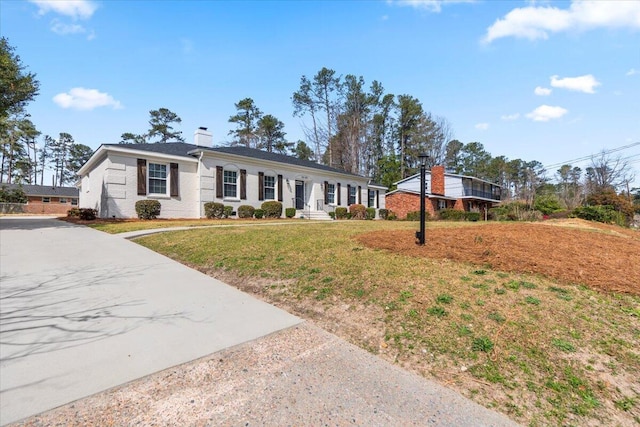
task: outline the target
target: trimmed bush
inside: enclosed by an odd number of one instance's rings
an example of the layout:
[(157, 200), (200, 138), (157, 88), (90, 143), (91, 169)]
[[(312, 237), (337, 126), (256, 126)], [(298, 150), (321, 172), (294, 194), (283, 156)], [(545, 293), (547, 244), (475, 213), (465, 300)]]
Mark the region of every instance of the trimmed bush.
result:
[(379, 209), (378, 212), (379, 218), (383, 220), (386, 220), (388, 217), (390, 211), (386, 209)]
[(212, 219), (214, 218), (219, 219), (223, 218), (224, 212), (224, 206), (222, 203), (212, 202), (208, 202), (204, 204), (205, 215), (207, 219)]
[(285, 211), (285, 216), (288, 218), (292, 218), (294, 217), (296, 213), (296, 209), (294, 208), (286, 208)]
[(466, 213), (467, 212), (453, 209), (443, 209), (438, 212), (439, 218), (443, 220), (458, 221), (462, 221), (466, 219), (465, 215)]
[(351, 215), (351, 219), (362, 220), (366, 219), (366, 208), (364, 205), (360, 204), (353, 204), (349, 206), (349, 212)]
[(407, 213), (406, 218), (407, 221), (419, 221), (420, 219), (420, 211), (413, 211)]
[(260, 219), (263, 218), (265, 213), (263, 209), (255, 209), (254, 214), (254, 215), (256, 219)]
[(335, 218), (339, 220), (342, 219), (346, 219), (347, 217), (347, 212), (348, 214), (347, 208), (343, 207), (336, 207), (335, 212)]
[(282, 215), (283, 207), (281, 202), (277, 201), (267, 201), (262, 203), (261, 207), (264, 212), (264, 216), (267, 218), (280, 218)]
[(467, 222), (468, 221), (476, 222), (479, 221), (481, 219), (481, 215), (480, 212), (466, 212), (465, 214)]
[(79, 217), (80, 215), (80, 209), (78, 208), (73, 208), (67, 211), (67, 217)]
[(335, 220), (336, 219), (336, 215), (335, 211), (330, 212), (328, 213), (332, 220)]
[(366, 214), (365, 219), (370, 220), (376, 219), (375, 218), (376, 212), (375, 213), (375, 208), (366, 208)]
[(231, 206), (224, 206), (223, 211), (223, 218), (228, 218), (232, 216), (233, 214), (233, 207)]
[[(97, 211), (96, 209), (86, 208), (80, 208), (79, 211), (79, 215), (78, 215), (81, 220), (95, 220), (97, 216)], [(158, 215), (160, 210), (158, 206)]]
[(139, 219), (148, 220), (152, 219), (156, 219), (160, 214), (161, 208), (161, 203), (157, 200), (148, 200), (140, 200), (135, 203), (135, 209)]
[(237, 214), (239, 218), (253, 218), (255, 210), (254, 206), (248, 205), (240, 205), (237, 211)]

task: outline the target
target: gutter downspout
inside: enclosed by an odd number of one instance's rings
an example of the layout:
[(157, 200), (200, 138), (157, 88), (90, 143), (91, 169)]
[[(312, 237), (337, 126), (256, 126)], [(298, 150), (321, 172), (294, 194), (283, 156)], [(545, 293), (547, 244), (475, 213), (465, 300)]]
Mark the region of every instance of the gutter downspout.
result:
[(202, 218), (203, 209), (202, 200), (202, 179), (201, 175), (202, 161), (204, 155), (204, 151), (200, 151), (200, 154), (198, 158), (198, 177), (199, 183), (198, 187), (199, 191), (198, 197), (198, 201), (199, 219)]

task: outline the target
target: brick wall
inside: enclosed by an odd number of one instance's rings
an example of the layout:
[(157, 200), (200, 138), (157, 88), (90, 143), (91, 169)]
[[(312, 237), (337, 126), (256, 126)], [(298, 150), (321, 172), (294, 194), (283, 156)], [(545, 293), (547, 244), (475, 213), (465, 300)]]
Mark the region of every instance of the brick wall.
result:
[(438, 195), (445, 195), (445, 181), (444, 174), (445, 170), (444, 166), (433, 166), (431, 169), (431, 193)]
[[(398, 192), (386, 196), (385, 203), (386, 201), (386, 208), (390, 210), (400, 219), (406, 219), (407, 213), (421, 210), (420, 209), (420, 196), (417, 194)], [(431, 217), (435, 217), (436, 213), (437, 201), (429, 198), (425, 198), (425, 204), (426, 210)]]
[[(66, 215), (67, 211), (78, 206), (73, 206), (68, 202), (64, 204), (59, 203), (59, 199), (53, 197), (49, 199), (52, 200), (48, 203), (43, 203), (41, 197), (28, 197), (28, 203), (24, 207), (24, 212), (31, 214), (55, 214)], [(66, 199), (70, 201), (70, 198)]]

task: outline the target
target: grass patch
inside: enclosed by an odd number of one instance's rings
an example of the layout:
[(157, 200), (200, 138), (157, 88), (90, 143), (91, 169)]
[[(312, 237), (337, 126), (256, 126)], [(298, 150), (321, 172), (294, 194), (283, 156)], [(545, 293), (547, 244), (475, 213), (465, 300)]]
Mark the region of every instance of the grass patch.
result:
[[(387, 360), (421, 373), (428, 378), (440, 380), (483, 405), (505, 413), (522, 425), (602, 425), (615, 416), (624, 424), (633, 425), (638, 409), (637, 397), (627, 397), (606, 387), (599, 387), (597, 377), (588, 367), (607, 359), (597, 368), (618, 381), (640, 377), (640, 297), (626, 294), (600, 293), (586, 287), (522, 273), (510, 273), (448, 260), (413, 257), (365, 247), (354, 238), (373, 230), (405, 230), (413, 234), (416, 224), (394, 221), (343, 221), (345, 222), (292, 224), (284, 226), (207, 228), (151, 235), (135, 240), (145, 246), (234, 284), (319, 325)], [(429, 222), (428, 227), (458, 227), (453, 223)]]

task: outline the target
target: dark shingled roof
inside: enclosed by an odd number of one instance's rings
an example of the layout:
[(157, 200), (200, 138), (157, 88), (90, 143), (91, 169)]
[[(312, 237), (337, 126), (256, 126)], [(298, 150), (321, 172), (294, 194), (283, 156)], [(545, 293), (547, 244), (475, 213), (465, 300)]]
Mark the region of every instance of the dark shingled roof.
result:
[(62, 197), (79, 197), (79, 190), (74, 187), (59, 187), (22, 184), (9, 184), (1, 183), (0, 187), (6, 187), (6, 189), (11, 190), (16, 189), (21, 187), (27, 196)]
[(292, 165), (310, 168), (353, 176), (362, 178), (362, 176), (358, 175), (317, 163), (289, 156), (240, 146), (226, 147), (217, 147), (209, 148), (186, 143), (152, 143), (148, 144), (105, 144), (105, 146), (110, 146), (151, 152), (163, 154), (194, 158), (195, 154), (189, 154), (200, 150), (230, 154), (251, 158), (276, 162)]

